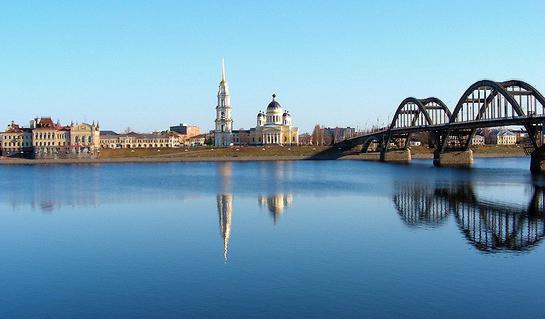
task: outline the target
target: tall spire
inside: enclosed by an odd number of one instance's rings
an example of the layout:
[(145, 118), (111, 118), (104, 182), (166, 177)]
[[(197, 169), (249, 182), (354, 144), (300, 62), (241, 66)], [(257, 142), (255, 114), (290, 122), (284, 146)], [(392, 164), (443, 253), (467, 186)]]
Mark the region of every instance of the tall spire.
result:
[(222, 57), (221, 74), (221, 81), (224, 82), (226, 81), (225, 73), (225, 69), (224, 60)]

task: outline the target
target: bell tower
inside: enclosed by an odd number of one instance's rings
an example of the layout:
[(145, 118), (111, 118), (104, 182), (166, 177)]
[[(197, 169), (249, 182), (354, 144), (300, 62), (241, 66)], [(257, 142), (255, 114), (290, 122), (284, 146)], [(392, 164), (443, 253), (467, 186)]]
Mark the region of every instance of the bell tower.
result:
[(229, 89), (225, 74), (225, 68), (223, 59), (222, 58), (221, 73), (221, 78), (217, 95), (216, 117), (215, 124), (215, 146), (230, 146), (233, 142), (232, 129), (233, 127), (232, 112)]

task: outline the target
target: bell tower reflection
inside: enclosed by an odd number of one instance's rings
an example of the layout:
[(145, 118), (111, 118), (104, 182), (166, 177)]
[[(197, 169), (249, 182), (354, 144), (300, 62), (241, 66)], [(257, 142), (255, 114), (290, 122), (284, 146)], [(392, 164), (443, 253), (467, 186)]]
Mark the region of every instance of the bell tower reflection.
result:
[(414, 184), (407, 183), (397, 185), (393, 200), (395, 206), (403, 222), (409, 226), (418, 226), (422, 225), (434, 227), (442, 225), (452, 214), (466, 240), (478, 250), (487, 252), (506, 251), (520, 251), (534, 248), (545, 236), (545, 196), (543, 187), (534, 186), (533, 193), (529, 203), (522, 205), (500, 204), (479, 199), (475, 193), (472, 185), (467, 183), (450, 186), (439, 186), (427, 184)]
[(233, 205), (233, 197), (231, 187), (232, 163), (225, 162), (218, 164), (219, 188), (219, 192), (217, 196), (217, 207), (219, 219), (219, 224), (220, 232), (223, 238), (224, 261), (227, 262), (228, 258), (228, 247), (231, 234), (232, 213)]

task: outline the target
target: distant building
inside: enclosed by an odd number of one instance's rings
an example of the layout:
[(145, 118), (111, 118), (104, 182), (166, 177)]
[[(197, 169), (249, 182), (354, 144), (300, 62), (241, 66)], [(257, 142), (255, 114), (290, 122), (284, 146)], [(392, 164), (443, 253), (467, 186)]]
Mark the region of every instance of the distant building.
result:
[(512, 130), (510, 131), (516, 135), (516, 139), (518, 144), (527, 142), (531, 142), (529, 140), (529, 136), (526, 130), (522, 129), (518, 129), (516, 130)]
[(0, 133), (1, 147), (2, 156), (13, 157), (30, 157), (32, 153), (32, 130), (28, 128), (22, 128), (17, 124), (12, 121), (7, 127), (4, 132)]
[(236, 145), (247, 145), (251, 144), (251, 141), (252, 131), (255, 132), (255, 130), (249, 129), (251, 130), (240, 129), (238, 130), (233, 130), (233, 144)]
[(201, 134), (200, 129), (199, 127), (186, 124), (182, 124), (175, 126), (170, 126), (170, 131), (175, 132), (188, 138), (196, 136)]
[(356, 130), (355, 128), (347, 127), (337, 127), (333, 128), (327, 127), (328, 128), (324, 128), (324, 134), (328, 136), (331, 141), (331, 143), (338, 143), (356, 136)]
[(473, 138), (472, 141), (472, 145), (476, 145), (480, 146), (485, 145), (485, 140), (484, 136), (476, 134)]
[(198, 146), (202, 146), (206, 145), (206, 134), (199, 134), (201, 135), (194, 136), (188, 139), (188, 144), (186, 145), (195, 147)]
[(126, 148), (138, 149), (139, 148), (171, 148), (180, 147), (181, 145), (178, 138), (178, 134), (173, 132), (148, 133), (144, 134), (131, 132), (126, 134), (121, 134), (101, 135), (101, 148), (109, 148), (113, 149)]
[(311, 145), (312, 143), (312, 136), (308, 133), (304, 133), (299, 135), (299, 144), (302, 145)]
[(0, 134), (2, 142), (2, 156), (19, 156), (29, 158), (42, 158), (46, 159), (69, 158), (82, 158), (95, 156), (100, 144), (100, 131), (99, 124), (88, 124), (84, 123), (78, 124), (73, 123), (68, 126), (63, 126), (59, 123), (54, 123), (50, 117), (42, 117), (31, 120), (29, 128), (23, 128), (13, 122), (9, 124), (6, 130)]
[(508, 130), (504, 129), (502, 129), (495, 132), (496, 133), (492, 135), (492, 138), (493, 144), (500, 145), (515, 145), (517, 141), (517, 135), (513, 133)]

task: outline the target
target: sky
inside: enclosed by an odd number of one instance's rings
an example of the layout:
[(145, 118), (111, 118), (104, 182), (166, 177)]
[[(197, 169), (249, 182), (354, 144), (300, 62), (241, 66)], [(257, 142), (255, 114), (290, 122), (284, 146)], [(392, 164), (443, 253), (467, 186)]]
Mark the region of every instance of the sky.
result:
[(128, 127), (139, 132), (166, 130), (171, 125), (186, 123), (198, 125), (205, 131), (213, 128), (221, 59), (225, 59), (227, 78), (230, 86), (235, 128), (255, 127), (257, 111), (265, 110), (274, 92), (282, 106), (292, 114), (294, 123), (302, 132), (311, 131), (314, 125), (364, 127), (388, 122), (403, 98), (437, 96), (452, 108), (466, 89), (480, 79), (496, 80), (521, 79), (545, 92), (545, 0), (421, 1), (235, 1), (109, 1), (21, 1), (0, 1), (0, 126), (13, 120), (25, 125), (35, 116), (49, 116), (64, 123), (100, 121), (101, 129), (121, 131)]

